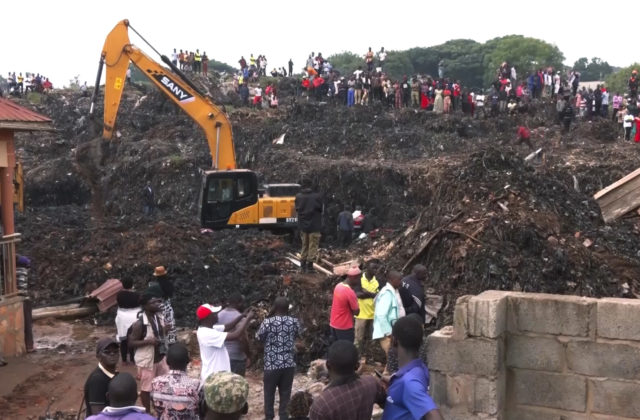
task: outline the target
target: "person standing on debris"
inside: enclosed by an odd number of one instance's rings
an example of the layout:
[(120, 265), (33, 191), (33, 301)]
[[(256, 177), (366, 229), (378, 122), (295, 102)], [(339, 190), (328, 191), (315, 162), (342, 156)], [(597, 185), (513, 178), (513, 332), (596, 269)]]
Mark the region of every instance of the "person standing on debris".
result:
[(201, 418), (204, 420), (238, 420), (244, 415), (248, 413), (248, 404), (249, 384), (243, 377), (229, 372), (219, 372), (209, 376), (203, 384), (203, 391), (206, 404), (206, 411)]
[(613, 109), (612, 117), (612, 121), (616, 122), (616, 117), (618, 112), (620, 111), (623, 101), (623, 99), (621, 95), (617, 92), (613, 95), (612, 102), (612, 111)]
[(339, 340), (332, 344), (328, 351), (328, 356), (326, 364), (330, 377), (330, 383), (314, 401), (311, 407), (309, 415), (310, 420), (332, 420), (355, 419), (360, 420), (371, 419), (374, 404), (384, 407), (386, 396), (385, 390), (381, 382), (371, 375), (359, 375), (357, 371), (359, 367), (358, 351), (353, 343), (345, 340)]
[(298, 218), (298, 227), (300, 232), (302, 243), (301, 255), (300, 259), (302, 272), (313, 272), (313, 263), (318, 259), (318, 249), (321, 236), (322, 224), (323, 202), (322, 195), (312, 190), (312, 183), (310, 179), (305, 179), (301, 182), (303, 190), (295, 196), (295, 207)]
[(384, 49), (384, 47), (381, 47), (381, 49), (378, 53), (378, 67), (377, 72), (382, 72), (383, 70), (385, 61), (387, 56), (387, 52)]
[(123, 289), (117, 293), (116, 298), (118, 306), (117, 312), (115, 320), (117, 332), (117, 338), (120, 343), (122, 362), (127, 364), (127, 353), (129, 356), (129, 361), (134, 363), (134, 350), (128, 346), (127, 335), (129, 328), (137, 321), (138, 314), (141, 310), (140, 303), (140, 294), (132, 290), (133, 286), (133, 280), (129, 278), (121, 280)]
[(334, 289), (333, 294), (330, 316), (331, 337), (333, 341), (344, 340), (354, 342), (355, 338), (354, 329), (354, 316), (358, 316), (360, 309), (358, 303), (357, 297), (354, 290), (360, 282), (361, 272), (358, 267), (353, 267), (348, 270), (346, 280), (337, 284)]
[(135, 406), (138, 396), (136, 380), (132, 375), (125, 372), (114, 377), (109, 384), (107, 391), (111, 403), (107, 406), (98, 414), (88, 417), (87, 420), (115, 420), (119, 419), (136, 420), (154, 420), (155, 418), (145, 412), (145, 408)]
[(376, 260), (372, 260), (367, 263), (359, 284), (354, 290), (358, 299), (358, 305), (360, 309), (359, 313), (355, 318), (355, 343), (361, 355), (364, 355), (365, 347), (365, 343), (371, 338), (374, 316), (374, 299), (379, 291), (379, 283), (375, 276), (378, 266)]
[(623, 119), (624, 137), (625, 140), (630, 141), (631, 132), (633, 127), (634, 117), (628, 110), (624, 110), (625, 114)]
[(291, 77), (293, 74), (293, 62), (291, 58), (290, 59), (288, 63), (288, 75)]
[(84, 398), (87, 418), (94, 414), (100, 413), (105, 407), (110, 405), (109, 396), (107, 393), (109, 384), (114, 377), (118, 374), (117, 367), (119, 348), (118, 342), (113, 337), (106, 337), (98, 340), (96, 347), (96, 356), (99, 362), (98, 367), (94, 369), (87, 379), (84, 386)]
[(389, 350), (391, 346), (391, 334), (393, 326), (397, 320), (405, 316), (405, 311), (399, 291), (402, 286), (402, 274), (394, 270), (389, 272), (386, 285), (382, 288), (376, 297), (374, 303), (375, 308), (372, 339), (379, 340), (380, 345), (388, 359)]
[(263, 321), (256, 334), (256, 339), (264, 344), (264, 374), (263, 379), (265, 420), (274, 420), (274, 403), (276, 388), (278, 388), (279, 396), (279, 419), (284, 420), (288, 419), (287, 407), (290, 397), (295, 371), (295, 349), (296, 339), (300, 336), (301, 328), (299, 320), (289, 315), (289, 301), (284, 297), (278, 297), (274, 302), (274, 306), (270, 316)]
[(177, 67), (178, 65), (178, 60), (179, 56), (177, 52), (176, 48), (174, 48), (172, 53), (171, 56), (171, 60), (173, 65)]
[(523, 126), (519, 126), (517, 130), (517, 135), (518, 145), (525, 144), (532, 150), (534, 149), (530, 139), (531, 135), (530, 131), (527, 127)]
[(170, 370), (168, 374), (156, 377), (152, 382), (152, 390), (151, 397), (158, 420), (172, 420), (176, 419), (185, 420), (199, 420), (199, 380), (189, 377), (186, 372), (190, 359), (188, 350), (185, 345), (179, 343), (170, 346), (167, 353), (166, 359)]
[(150, 182), (147, 182), (143, 190), (143, 194), (142, 198), (143, 204), (143, 212), (145, 216), (153, 216), (155, 209), (155, 201), (154, 192)]
[(339, 213), (337, 220), (337, 224), (338, 238), (340, 246), (347, 248), (351, 242), (353, 235), (354, 225), (354, 221), (350, 205), (345, 205), (343, 211)]
[(569, 96), (565, 94), (565, 99), (566, 103), (565, 107), (562, 113), (563, 127), (564, 132), (568, 132), (570, 129), (570, 124), (574, 117), (574, 113), (573, 108), (570, 101), (569, 100)]
[(225, 341), (230, 340), (238, 340), (244, 335), (248, 324), (253, 317), (253, 311), (238, 316), (231, 322), (225, 325), (216, 325), (218, 320), (218, 314), (222, 308), (221, 306), (215, 306), (208, 304), (203, 304), (197, 308), (196, 315), (198, 319), (199, 326), (196, 333), (200, 350), (202, 364), (201, 373), (201, 385), (205, 383), (206, 378), (213, 373), (220, 372), (229, 372), (231, 368), (230, 363), (229, 355), (225, 346)]
[(156, 282), (162, 291), (162, 297), (161, 314), (165, 327), (167, 344), (174, 344), (177, 340), (177, 336), (174, 312), (171, 302), (175, 288), (164, 266), (159, 266), (154, 268), (153, 279), (150, 283), (151, 286)]
[(423, 285), (427, 277), (427, 270), (425, 266), (420, 264), (418, 264), (413, 267), (412, 274), (402, 279), (402, 287), (409, 291), (411, 295), (411, 300), (409, 301), (405, 298), (403, 298), (403, 304), (407, 314), (413, 313), (417, 313), (424, 321), (426, 313), (424, 307), (424, 294), (425, 296)]
[(409, 316), (398, 320), (394, 325), (392, 331), (392, 346), (397, 349), (398, 359), (400, 369), (390, 379), (382, 420), (411, 420), (415, 419), (428, 420), (443, 420), (437, 406), (428, 393), (429, 385), (429, 370), (419, 356), (419, 351), (423, 337), (423, 330), (420, 321)]
[(127, 339), (129, 347), (135, 349), (135, 360), (140, 381), (140, 399), (147, 412), (150, 412), (150, 399), (151, 385), (153, 378), (169, 373), (165, 360), (167, 349), (164, 327), (161, 315), (162, 295), (161, 289), (157, 286), (148, 288), (139, 300), (143, 310), (138, 320), (132, 326)]
[(194, 66), (193, 71), (197, 73), (200, 73), (201, 71), (201, 67), (202, 57), (200, 53), (199, 54), (199, 49), (196, 49), (196, 51), (194, 55)]
[[(247, 369), (251, 362), (249, 344), (246, 331), (238, 340), (226, 340), (225, 345), (230, 361), (230, 371), (244, 377)], [(241, 315), (244, 310), (244, 297), (239, 293), (234, 293), (228, 298), (227, 306), (218, 313), (218, 321), (215, 326), (229, 324)]]
[(202, 74), (205, 76), (209, 75), (208, 74), (208, 63), (209, 59), (206, 53), (206, 51), (204, 51), (202, 55), (202, 62), (201, 60)]

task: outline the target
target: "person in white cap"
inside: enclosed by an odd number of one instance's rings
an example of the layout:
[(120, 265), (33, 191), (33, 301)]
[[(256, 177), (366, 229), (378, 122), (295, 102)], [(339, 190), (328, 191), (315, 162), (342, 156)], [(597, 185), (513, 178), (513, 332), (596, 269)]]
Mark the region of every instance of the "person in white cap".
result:
[(249, 322), (254, 316), (253, 311), (249, 311), (236, 317), (233, 321), (225, 325), (215, 325), (218, 320), (218, 313), (222, 310), (222, 306), (215, 306), (208, 304), (204, 304), (197, 308), (196, 315), (199, 321), (199, 326), (197, 330), (197, 336), (199, 345), (202, 364), (201, 375), (201, 387), (209, 375), (216, 372), (230, 372), (230, 359), (226, 348), (224, 344), (226, 340), (237, 340), (243, 336)]
[(354, 290), (357, 287), (361, 277), (361, 270), (357, 267), (353, 267), (348, 270), (346, 280), (337, 284), (334, 289), (330, 317), (331, 336), (332, 341), (343, 340), (354, 342), (355, 337), (354, 330), (354, 316), (359, 315), (359, 306), (357, 297)]

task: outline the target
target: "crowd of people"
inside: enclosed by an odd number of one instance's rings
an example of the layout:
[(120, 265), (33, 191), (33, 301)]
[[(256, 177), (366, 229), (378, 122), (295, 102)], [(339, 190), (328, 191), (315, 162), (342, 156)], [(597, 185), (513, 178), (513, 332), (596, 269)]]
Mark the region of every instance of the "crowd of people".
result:
[[(567, 131), (575, 119), (611, 118), (621, 124), (626, 139), (635, 134), (638, 114), (638, 86), (637, 71), (633, 71), (628, 83), (628, 92), (623, 95), (617, 91), (613, 96), (604, 84), (594, 88), (580, 87), (581, 75), (578, 71), (563, 71), (548, 67), (543, 67), (519, 77), (516, 67), (504, 61), (497, 70), (495, 80), (488, 89), (471, 89), (464, 86), (461, 81), (446, 76), (442, 60), (438, 66), (438, 78), (427, 75), (404, 76), (399, 79), (393, 79), (385, 72), (386, 52), (383, 47), (375, 54), (371, 47), (363, 56), (363, 63), (350, 73), (342, 74), (320, 53), (310, 53), (302, 70), (299, 94), (307, 98), (353, 107), (379, 103), (391, 108), (411, 108), (427, 110), (439, 114), (463, 113), (475, 118), (484, 118), (501, 115), (512, 115), (528, 112), (533, 102), (554, 103), (559, 121)], [(239, 62), (241, 70), (234, 78), (235, 85), (244, 105), (263, 106), (263, 89), (258, 85), (251, 93), (247, 83), (259, 81), (259, 76), (266, 76), (267, 60), (262, 54), (256, 60), (252, 54), (249, 63), (242, 57)], [(277, 107), (278, 102), (275, 85), (269, 84), (266, 89), (269, 107)], [(293, 76), (293, 62), (289, 59), (289, 72), (284, 67), (272, 71), (271, 76)]]
[(198, 48), (195, 52), (187, 50), (180, 49), (179, 53), (175, 47), (171, 55), (171, 60), (174, 65), (182, 71), (194, 73), (200, 73), (206, 76), (208, 72), (208, 63), (209, 59), (206, 52), (200, 53)]
[[(196, 335), (202, 364), (197, 378), (186, 373), (191, 357), (186, 346), (177, 337), (171, 299), (175, 290), (170, 275), (162, 265), (155, 268), (145, 289), (141, 292), (133, 291), (131, 281), (122, 281), (123, 288), (117, 295), (116, 336), (99, 339), (96, 349), (99, 364), (87, 379), (84, 388), (86, 416), (92, 420), (104, 420), (125, 415), (132, 419), (237, 419), (248, 412), (248, 383), (243, 377), (256, 355), (252, 350), (252, 342), (263, 349), (263, 386), (265, 419), (305, 419), (370, 418), (375, 404), (383, 408), (383, 420), (418, 418), (441, 420), (438, 409), (428, 393), (429, 375), (423, 352), (423, 328), (425, 321), (424, 283), (427, 273), (425, 266), (417, 265), (408, 277), (392, 269), (378, 280), (379, 262), (374, 260), (365, 263), (363, 273), (357, 265), (350, 268), (345, 279), (334, 287), (328, 327), (331, 344), (327, 353), (328, 386), (314, 398), (303, 390), (292, 395), (297, 352), (304, 347), (300, 339), (304, 327), (299, 319), (290, 313), (290, 302), (284, 295), (275, 299), (271, 309), (258, 328), (252, 341), (246, 329), (255, 315), (253, 309), (245, 307), (244, 297), (237, 293), (228, 297), (224, 306), (203, 304), (194, 309), (198, 324)], [(321, 196), (312, 190), (306, 180), (305, 189), (295, 198), (304, 245), (302, 262), (305, 273), (317, 257), (318, 228), (322, 215)], [(365, 360), (360, 357), (372, 340), (377, 342), (387, 355), (386, 369), (375, 376), (360, 373)], [(120, 361), (136, 364), (139, 389), (133, 376), (118, 372), (117, 366)], [(142, 407), (135, 406), (138, 390)], [(276, 391), (279, 396), (277, 411), (274, 405)]]
[[(6, 87), (8, 95), (13, 96), (21, 96), (29, 92), (47, 93), (53, 89), (53, 86), (49, 78), (39, 74), (39, 73), (26, 72), (24, 76), (22, 72), (18, 72), (17, 76), (15, 72), (9, 72), (7, 78), (7, 83)], [(0, 97), (4, 96), (4, 92), (0, 88)]]

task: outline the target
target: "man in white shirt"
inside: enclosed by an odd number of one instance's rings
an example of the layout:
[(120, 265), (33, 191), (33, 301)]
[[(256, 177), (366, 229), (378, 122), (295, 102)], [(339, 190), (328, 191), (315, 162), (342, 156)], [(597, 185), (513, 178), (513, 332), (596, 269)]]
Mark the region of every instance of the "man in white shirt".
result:
[(202, 365), (201, 374), (201, 385), (205, 383), (206, 378), (213, 373), (223, 371), (230, 372), (230, 359), (226, 348), (224, 344), (226, 340), (236, 340), (242, 337), (245, 333), (248, 324), (255, 314), (251, 311), (247, 314), (242, 314), (237, 317), (231, 322), (225, 325), (215, 325), (218, 320), (218, 313), (222, 310), (222, 306), (215, 306), (208, 304), (203, 304), (197, 309), (196, 314), (199, 321), (199, 326), (197, 331), (197, 335), (200, 351)]
[(378, 66), (376, 69), (377, 72), (382, 72), (387, 55), (387, 53), (384, 49), (384, 47), (381, 47), (381, 49), (378, 53)]
[(171, 55), (171, 60), (175, 67), (176, 65), (176, 68), (178, 64), (178, 60), (179, 56), (175, 48), (174, 48), (173, 52)]

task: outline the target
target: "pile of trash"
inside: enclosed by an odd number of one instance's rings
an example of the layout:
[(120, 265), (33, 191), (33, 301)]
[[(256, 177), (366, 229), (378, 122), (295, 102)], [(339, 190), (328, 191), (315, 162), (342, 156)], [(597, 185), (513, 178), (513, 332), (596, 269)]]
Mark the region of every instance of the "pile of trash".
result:
[[(383, 261), (383, 267), (408, 270), (418, 262), (428, 266), (430, 292), (444, 297), (444, 308), (436, 323), (449, 322), (454, 300), (460, 295), (492, 289), (632, 297), (639, 293), (640, 261), (637, 248), (640, 220), (634, 216), (606, 226), (591, 195), (637, 166), (633, 145), (613, 142), (608, 132), (618, 128), (609, 122), (583, 123), (566, 136), (557, 124), (533, 115), (476, 120), (458, 115), (440, 116), (409, 109), (394, 111), (378, 106), (345, 108), (326, 103), (308, 103), (300, 97), (285, 97), (279, 110), (230, 108), (238, 167), (255, 170), (263, 182), (299, 182), (304, 176), (313, 180), (326, 199), (324, 248), (335, 262), (376, 257)], [(322, 355), (331, 290), (338, 278), (298, 276), (285, 255), (297, 247), (284, 237), (257, 231), (202, 232), (196, 220), (201, 169), (210, 167), (210, 151), (199, 127), (154, 88), (125, 90), (113, 143), (102, 143), (100, 122), (88, 119), (89, 100), (72, 91), (55, 91), (32, 108), (52, 118), (57, 132), (17, 135), (18, 156), (24, 163), (27, 211), (17, 219), (17, 229), (24, 234), (19, 250), (34, 262), (29, 285), (39, 304), (76, 296), (109, 278), (133, 278), (137, 287), (144, 287), (156, 265), (167, 266), (178, 287), (174, 305), (179, 323), (193, 325), (193, 308), (204, 301), (221, 301), (233, 291), (245, 292), (248, 301), (266, 310), (275, 295), (287, 294), (306, 319), (309, 360)], [(344, 251), (334, 247), (335, 219), (345, 204), (375, 212), (379, 230)], [(531, 151), (514, 142), (516, 127), (524, 123), (534, 130), (533, 143), (541, 152), (528, 162), (524, 159)], [(157, 203), (154, 217), (145, 217), (142, 212), (143, 188), (152, 185)]]

